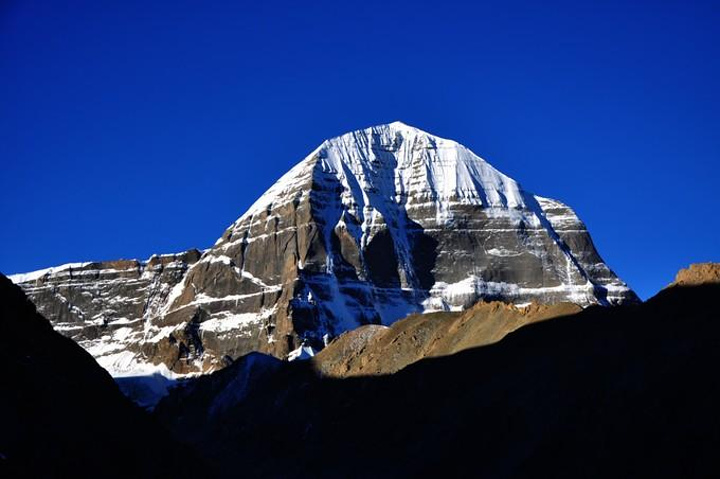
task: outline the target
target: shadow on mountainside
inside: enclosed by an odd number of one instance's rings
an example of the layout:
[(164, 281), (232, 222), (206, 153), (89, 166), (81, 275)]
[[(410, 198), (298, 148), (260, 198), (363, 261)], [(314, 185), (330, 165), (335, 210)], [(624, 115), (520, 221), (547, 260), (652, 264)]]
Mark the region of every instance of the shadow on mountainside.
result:
[(204, 477), (212, 475), (192, 451), (172, 440), (160, 425), (123, 396), (110, 375), (96, 363), (93, 358), (72, 340), (55, 332), (49, 322), (38, 313), (19, 287), (0, 274), (0, 477), (80, 478), (85, 477), (133, 477), (137, 478), (168, 477), (174, 469), (181, 468), (180, 477), (200, 474)]
[(668, 288), (644, 304), (617, 308), (591, 307), (577, 314), (526, 326), (495, 344), (444, 357), (421, 360), (392, 375), (338, 379), (321, 378), (310, 363), (285, 363), (257, 354), (247, 356), (226, 369), (172, 392), (156, 409), (156, 415), (180, 439), (217, 464), (226, 477), (483, 477), (696, 477), (714, 475), (720, 470), (720, 414), (717, 407), (720, 402), (720, 320), (715, 300), (720, 293), (719, 285)]

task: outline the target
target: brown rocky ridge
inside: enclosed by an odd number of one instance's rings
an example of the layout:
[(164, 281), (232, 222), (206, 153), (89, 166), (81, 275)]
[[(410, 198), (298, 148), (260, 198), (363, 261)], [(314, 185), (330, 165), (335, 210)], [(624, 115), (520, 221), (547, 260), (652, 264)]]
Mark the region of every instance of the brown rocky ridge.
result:
[(572, 303), (558, 303), (550, 305), (534, 303), (525, 307), (499, 302), (481, 302), (462, 312), (443, 312), (412, 315), (389, 326), (367, 325), (345, 333), (333, 341), (311, 360), (322, 375), (330, 377), (339, 377), (392, 374), (410, 364), (425, 358), (450, 355), (463, 350), (495, 343), (522, 326), (536, 322), (579, 313), (583, 308)]
[(688, 286), (704, 284), (720, 283), (720, 263), (696, 263), (690, 265), (688, 268), (680, 270), (677, 274), (675, 280), (670, 286)]

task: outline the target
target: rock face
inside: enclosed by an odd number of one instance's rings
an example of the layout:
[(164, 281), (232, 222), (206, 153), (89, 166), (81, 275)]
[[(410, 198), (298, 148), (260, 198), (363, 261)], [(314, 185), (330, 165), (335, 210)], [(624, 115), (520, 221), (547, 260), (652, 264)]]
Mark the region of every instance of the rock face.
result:
[[(55, 330), (74, 340), (94, 356), (98, 362), (115, 376), (128, 374), (151, 373), (157, 371), (142, 356), (142, 349), (152, 342), (153, 338), (158, 331), (153, 328), (150, 319), (158, 315), (172, 288), (182, 281), (188, 268), (200, 258), (201, 253), (197, 249), (178, 254), (152, 256), (147, 261), (127, 260), (68, 264), (31, 273), (9, 276), (12, 281), (21, 285), (42, 316), (50, 318)], [(172, 367), (173, 358), (168, 357), (163, 359)], [(167, 370), (161, 366), (158, 371)]]
[[(153, 296), (151, 282), (143, 283), (134, 314), (122, 314), (125, 319), (138, 326), (113, 333), (101, 348), (131, 337), (137, 357), (113, 356), (114, 366), (145, 361), (164, 364), (173, 371), (181, 373), (218, 369), (246, 352), (261, 351), (282, 358), (299, 349), (321, 349), (332, 338), (365, 324), (387, 325), (412, 313), (463, 310), (480, 299), (499, 300), (516, 304), (570, 302), (585, 306), (597, 303), (606, 305), (637, 301), (636, 295), (602, 262), (583, 223), (569, 207), (557, 201), (532, 194), (461, 145), (397, 122), (352, 132), (324, 142), (269, 189), (257, 202), (225, 231), (221, 238), (194, 263), (185, 258), (170, 279), (158, 279), (161, 292)], [(33, 300), (42, 305), (49, 300), (23, 282)], [(138, 282), (145, 272), (137, 271)]]
[(720, 263), (697, 263), (695, 264), (691, 264), (688, 268), (680, 270), (677, 274), (674, 283), (670, 286), (691, 286), (705, 284), (720, 283)]

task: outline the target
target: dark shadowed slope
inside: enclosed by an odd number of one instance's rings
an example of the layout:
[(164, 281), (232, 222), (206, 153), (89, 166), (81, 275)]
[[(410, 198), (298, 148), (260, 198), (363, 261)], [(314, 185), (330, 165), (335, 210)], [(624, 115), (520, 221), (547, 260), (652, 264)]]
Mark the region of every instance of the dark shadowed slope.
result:
[[(227, 477), (523, 477), (689, 477), (717, 476), (720, 471), (720, 374), (720, 320), (716, 300), (720, 295), (719, 284), (669, 288), (644, 304), (617, 308), (592, 307), (576, 314), (526, 326), (493, 345), (467, 350), (450, 356), (422, 360), (390, 376), (332, 379), (319, 377), (309, 362), (271, 368), (262, 365), (254, 372), (247, 359), (173, 394), (158, 406), (157, 414), (173, 431), (219, 465)], [(253, 387), (234, 398), (231, 394), (218, 395), (234, 381)]]
[(70, 339), (54, 332), (49, 322), (37, 313), (33, 304), (26, 298), (21, 289), (0, 274), (0, 457), (0, 477), (77, 478), (82, 477), (168, 477), (173, 469), (181, 469), (180, 477), (202, 472), (204, 478), (209, 474), (188, 451), (170, 439), (160, 426), (123, 396), (108, 373), (98, 365), (92, 357)]

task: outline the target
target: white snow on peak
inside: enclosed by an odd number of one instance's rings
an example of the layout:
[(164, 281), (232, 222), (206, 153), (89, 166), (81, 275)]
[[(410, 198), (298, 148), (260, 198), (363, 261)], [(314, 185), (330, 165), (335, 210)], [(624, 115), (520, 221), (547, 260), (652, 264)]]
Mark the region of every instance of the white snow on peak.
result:
[(433, 200), (464, 199), (490, 207), (522, 207), (523, 203), (519, 185), (513, 180), (499, 172), (484, 160), (465, 147), (454, 141), (441, 138), (398, 122), (349, 133), (325, 142), (320, 152), (323, 170), (333, 172), (352, 182), (351, 174), (363, 186), (379, 189), (380, 195), (395, 198), (398, 202), (410, 195), (421, 195)]
[(466, 147), (452, 140), (441, 138), (396, 120), (391, 123), (358, 130), (327, 140), (291, 169), (263, 194), (235, 224), (270, 207), (286, 203), (302, 195), (301, 187), (309, 179), (321, 174), (335, 176), (344, 187), (343, 202), (350, 207), (352, 202), (359, 209), (369, 206), (377, 209), (376, 201), (390, 201), (400, 206), (421, 198), (434, 204), (441, 220), (451, 200), (466, 204), (473, 204), (491, 208), (521, 208), (525, 206), (521, 187), (516, 181), (501, 173)]

